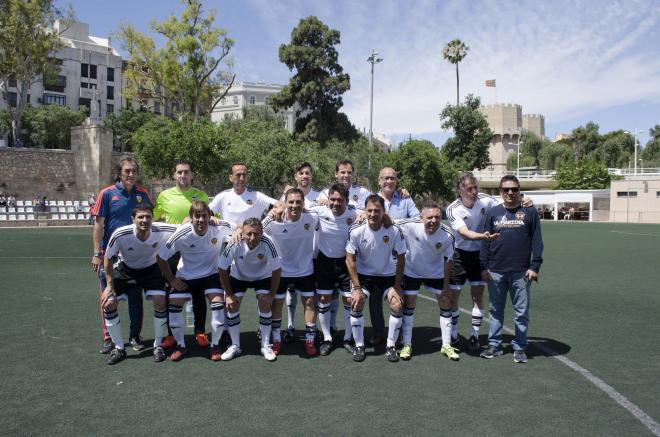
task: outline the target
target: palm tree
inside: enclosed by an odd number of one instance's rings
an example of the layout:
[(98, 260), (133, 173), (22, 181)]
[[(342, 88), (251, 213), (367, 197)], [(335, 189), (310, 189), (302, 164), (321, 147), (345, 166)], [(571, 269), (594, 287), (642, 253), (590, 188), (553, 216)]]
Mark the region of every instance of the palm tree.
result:
[(456, 85), (457, 89), (457, 107), (459, 104), (459, 72), (458, 65), (467, 55), (469, 48), (466, 44), (459, 39), (454, 39), (447, 44), (443, 49), (443, 58), (451, 63), (456, 65), (456, 77), (457, 81)]

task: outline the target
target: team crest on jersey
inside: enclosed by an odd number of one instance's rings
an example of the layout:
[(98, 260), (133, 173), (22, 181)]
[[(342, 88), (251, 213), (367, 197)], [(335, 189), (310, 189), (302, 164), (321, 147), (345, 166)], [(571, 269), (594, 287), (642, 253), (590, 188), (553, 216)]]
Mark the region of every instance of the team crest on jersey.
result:
[(353, 198), (354, 201), (358, 201), (359, 199), (358, 195), (354, 195)]
[(387, 244), (389, 242), (390, 238), (390, 237), (386, 235), (384, 236), (383, 237), (383, 242)]
[(252, 199), (247, 199), (246, 202), (248, 205), (252, 205), (253, 203)]
[(481, 208), (481, 215), (485, 215), (486, 211), (485, 208)]
[(437, 250), (439, 251), (442, 247), (442, 243), (439, 242), (435, 244), (436, 251)]
[(218, 240), (216, 239), (218, 238), (212, 238), (211, 241), (212, 245), (216, 245)]
[(306, 231), (309, 230), (310, 226), (309, 223), (305, 223), (307, 224), (304, 224), (304, 228)]
[(349, 218), (348, 217), (346, 221), (347, 225), (351, 226), (353, 223), (353, 219)]
[(524, 212), (520, 211), (515, 213), (515, 218), (518, 220), (524, 220), (525, 216)]
[(158, 246), (158, 242), (156, 242), (152, 244), (152, 248), (156, 248)]
[(259, 260), (263, 260), (264, 259), (264, 255), (260, 253), (258, 255), (257, 253), (257, 257)]
[(142, 203), (142, 197), (141, 195), (137, 195), (136, 198), (137, 203)]

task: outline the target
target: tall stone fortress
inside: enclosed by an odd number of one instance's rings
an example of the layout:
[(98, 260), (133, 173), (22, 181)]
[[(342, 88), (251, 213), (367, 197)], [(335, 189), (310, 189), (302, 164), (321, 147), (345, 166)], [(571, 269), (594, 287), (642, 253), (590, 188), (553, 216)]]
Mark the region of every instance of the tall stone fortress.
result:
[(490, 129), (494, 132), (494, 136), (490, 143), (489, 152), (491, 165), (487, 169), (495, 171), (506, 171), (506, 164), (508, 156), (516, 153), (521, 136), (526, 131), (532, 132), (541, 138), (544, 138), (545, 134), (544, 116), (539, 114), (522, 114), (522, 105), (506, 103), (481, 106), (480, 110), (487, 119)]

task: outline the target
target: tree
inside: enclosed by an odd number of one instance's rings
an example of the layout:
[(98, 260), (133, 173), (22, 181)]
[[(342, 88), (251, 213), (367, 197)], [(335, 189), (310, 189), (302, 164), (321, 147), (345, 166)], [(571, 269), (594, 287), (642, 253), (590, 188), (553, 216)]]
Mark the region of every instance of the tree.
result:
[(156, 116), (151, 112), (141, 111), (137, 111), (132, 108), (121, 108), (118, 112), (108, 114), (105, 120), (105, 125), (112, 130), (114, 139), (118, 144), (122, 146), (123, 150), (129, 152), (133, 150), (133, 146), (132, 135), (139, 130), (140, 127), (152, 120)]
[(305, 140), (318, 141), (323, 147), (333, 138), (348, 142), (354, 141), (358, 136), (356, 129), (352, 126), (345, 114), (338, 112), (343, 105), (341, 94), (350, 89), (350, 78), (338, 62), (338, 54), (335, 46), (340, 43), (340, 32), (330, 28), (313, 15), (300, 21), (297, 27), (292, 30), (290, 43), (279, 45), (279, 59), (292, 71), (296, 71), (289, 83), (278, 93), (270, 97), (270, 105), (276, 110), (295, 107), (297, 117), (295, 131), (298, 136)]
[(460, 102), (459, 91), (459, 70), (458, 65), (467, 55), (469, 48), (466, 44), (459, 39), (455, 39), (451, 41), (444, 47), (442, 52), (443, 58), (456, 66), (456, 88), (457, 92), (456, 101), (456, 106), (459, 106)]
[[(521, 151), (520, 162), (520, 167), (538, 167), (538, 166), (534, 157)], [(506, 168), (510, 171), (514, 171), (518, 169), (518, 160), (515, 152), (508, 156), (506, 164)]]
[(609, 173), (604, 163), (589, 159), (581, 159), (579, 160), (567, 161), (561, 164), (558, 168), (555, 178), (559, 182), (558, 189), (601, 189), (608, 188), (612, 177)]
[[(15, 142), (19, 138), (21, 131), (22, 115), (28, 105), (27, 99), (32, 85), (39, 81), (48, 82), (56, 78), (58, 69), (52, 54), (60, 47), (59, 35), (73, 18), (72, 12), (67, 13), (67, 19), (62, 12), (54, 6), (54, 0), (10, 0), (0, 3), (0, 88), (12, 120), (12, 136)], [(9, 102), (9, 86), (15, 83), (16, 91), (16, 105)], [(60, 27), (55, 26), (56, 20), (60, 20)]]
[(449, 104), (445, 107), (440, 115), (443, 129), (450, 129), (454, 130), (454, 136), (448, 139), (442, 148), (442, 154), (447, 157), (448, 161), (461, 170), (483, 169), (489, 164), (489, 144), (494, 134), (483, 114), (479, 111), (480, 103), (480, 98), (468, 93), (465, 99), (465, 104), (454, 106)]
[(627, 159), (634, 151), (634, 137), (628, 133), (622, 130), (616, 130), (608, 133), (602, 136), (600, 146), (589, 155), (592, 157), (601, 160), (607, 167), (616, 168), (625, 167), (627, 164)]
[(576, 147), (578, 158), (585, 158), (592, 152), (599, 148), (602, 143), (601, 137), (599, 133), (599, 125), (590, 121), (585, 126), (581, 126), (573, 130), (571, 134), (571, 139)]
[(426, 140), (409, 140), (401, 144), (399, 148), (388, 156), (389, 165), (396, 169), (399, 181), (399, 186), (405, 188), (417, 199), (427, 196), (449, 200), (453, 197), (452, 188), (457, 173), (447, 160), (432, 143)]
[(185, 117), (181, 120), (174, 120), (164, 117), (157, 117), (144, 125), (131, 136), (134, 151), (147, 176), (166, 179), (171, 177), (172, 163), (178, 159), (187, 159), (195, 163), (195, 179), (202, 184), (216, 182), (228, 173), (227, 143), (226, 139), (215, 125), (209, 121), (205, 120), (194, 121), (193, 117)]
[[(229, 53), (234, 43), (224, 28), (214, 28), (215, 12), (203, 10), (201, 0), (183, 0), (187, 5), (180, 18), (173, 16), (162, 22), (153, 22), (150, 28), (165, 38), (165, 47), (157, 50), (155, 43), (151, 37), (142, 34), (129, 25), (120, 27), (119, 38), (131, 57), (131, 68), (127, 69), (128, 88), (125, 92), (127, 96), (138, 96), (144, 99), (155, 98), (164, 103), (165, 98), (175, 104), (181, 114), (190, 114), (196, 120), (209, 115), (231, 86), (235, 78), (230, 72), (231, 65)], [(221, 64), (227, 66), (226, 70), (220, 69)]]
[(573, 147), (565, 142), (560, 141), (547, 144), (539, 151), (539, 160), (542, 168), (548, 170), (556, 170), (562, 163), (575, 160), (575, 152)]
[(47, 105), (38, 107), (28, 107), (23, 113), (22, 120), (22, 124), (27, 132), (26, 139), (26, 145), (30, 147), (40, 147), (60, 149), (70, 149), (71, 145), (71, 128), (82, 124), (87, 116), (87, 108), (83, 106), (78, 111), (74, 111), (67, 107), (55, 105)]

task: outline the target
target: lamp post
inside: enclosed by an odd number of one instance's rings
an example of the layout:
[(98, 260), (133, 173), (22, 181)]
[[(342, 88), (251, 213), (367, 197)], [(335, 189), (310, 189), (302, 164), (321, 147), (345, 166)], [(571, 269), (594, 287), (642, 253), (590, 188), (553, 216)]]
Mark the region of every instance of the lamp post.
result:
[(377, 57), (379, 54), (372, 49), (372, 54), (367, 60), (371, 65), (371, 71), (370, 94), (370, 114), (369, 131), (368, 144), (369, 150), (368, 163), (368, 167), (371, 171), (371, 157), (373, 137), (373, 129), (372, 131), (373, 123), (373, 93), (374, 71), (374, 65), (383, 61), (383, 59)]
[[(637, 174), (637, 160), (638, 162), (637, 153), (637, 142), (638, 134), (640, 134), (644, 132), (643, 130), (634, 129), (632, 133), (633, 134), (634, 140), (634, 164), (633, 175), (636, 176)], [(624, 131), (624, 133), (631, 134), (631, 132), (627, 131)]]
[(522, 141), (521, 140), (521, 136), (522, 132), (520, 132), (518, 137), (517, 148), (517, 168), (516, 177), (520, 178), (520, 146)]

